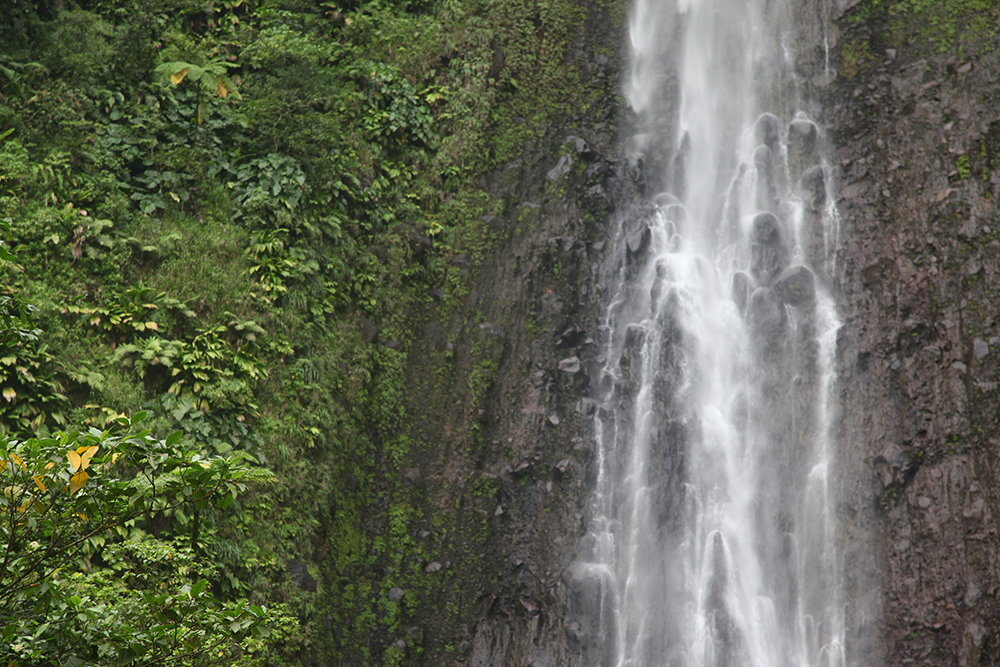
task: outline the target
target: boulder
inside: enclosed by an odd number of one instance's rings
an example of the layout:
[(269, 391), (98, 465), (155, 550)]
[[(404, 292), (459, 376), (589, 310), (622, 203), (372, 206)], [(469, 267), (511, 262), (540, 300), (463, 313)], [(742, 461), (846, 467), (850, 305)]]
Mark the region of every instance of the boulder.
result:
[(826, 195), (825, 176), (822, 167), (816, 166), (805, 171), (799, 180), (797, 186), (800, 195), (807, 210), (820, 211), (826, 206)]
[(630, 257), (634, 259), (639, 257), (649, 246), (651, 242), (652, 234), (651, 230), (648, 225), (643, 224), (638, 230), (628, 235), (626, 239), (627, 249)]
[(754, 135), (757, 141), (762, 144), (773, 150), (778, 148), (780, 141), (780, 124), (778, 118), (774, 115), (770, 113), (764, 113), (756, 121), (754, 127)]
[(819, 131), (815, 124), (808, 120), (800, 119), (794, 121), (789, 125), (787, 146), (789, 170), (792, 179), (796, 179), (808, 169), (818, 164), (820, 159), (818, 144)]
[(751, 274), (759, 284), (769, 286), (782, 273), (789, 263), (789, 252), (782, 236), (781, 223), (773, 213), (760, 213), (753, 219), (750, 236), (751, 246)]
[(800, 308), (804, 306), (810, 306), (815, 303), (816, 293), (815, 278), (813, 273), (806, 267), (799, 265), (786, 269), (775, 282), (773, 290), (784, 303)]

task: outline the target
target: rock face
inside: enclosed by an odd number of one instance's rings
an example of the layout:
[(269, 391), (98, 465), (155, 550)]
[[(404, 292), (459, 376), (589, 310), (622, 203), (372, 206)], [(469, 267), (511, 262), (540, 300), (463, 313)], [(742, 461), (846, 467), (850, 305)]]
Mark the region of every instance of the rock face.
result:
[[(839, 174), (840, 246), (836, 276), (844, 325), (839, 338), (842, 535), (848, 602), (850, 664), (992, 665), (1000, 663), (1000, 586), (998, 521), (1000, 505), (1000, 348), (1000, 211), (994, 191), (999, 183), (1000, 123), (997, 119), (1000, 61), (996, 6), (984, 7), (986, 23), (968, 22), (971, 14), (952, 1), (901, 20), (867, 2), (848, 9), (836, 22), (836, 77), (826, 90), (813, 89), (826, 110), (825, 122)], [(945, 10), (961, 17), (951, 38), (937, 31), (933, 22)]]
[[(564, 614), (568, 600), (586, 598), (593, 586), (583, 574), (575, 578), (570, 571), (583, 530), (589, 490), (592, 454), (586, 430), (597, 404), (589, 398), (599, 351), (594, 342), (607, 288), (599, 272), (616, 202), (629, 202), (642, 172), (629, 169), (616, 143), (618, 63), (606, 55), (624, 49), (620, 28), (628, 2), (601, 5), (582, 2), (580, 33), (572, 65), (594, 101), (583, 116), (552, 118), (533, 126), (520, 157), (482, 178), (485, 190), (502, 211), (486, 221), (491, 240), (488, 252), (465, 263), (467, 291), (451, 314), (432, 302), (416, 336), (424, 345), (411, 345), (408, 361), (411, 455), (416, 472), (408, 505), (419, 509), (405, 527), (416, 546), (393, 547), (407, 549), (406, 582), (381, 594), (403, 614), (398, 637), (387, 637), (384, 642), (401, 641), (402, 664), (492, 667), (571, 664), (569, 643), (594, 642), (589, 625), (571, 624)], [(639, 262), (651, 242), (649, 228), (628, 239), (631, 257)]]

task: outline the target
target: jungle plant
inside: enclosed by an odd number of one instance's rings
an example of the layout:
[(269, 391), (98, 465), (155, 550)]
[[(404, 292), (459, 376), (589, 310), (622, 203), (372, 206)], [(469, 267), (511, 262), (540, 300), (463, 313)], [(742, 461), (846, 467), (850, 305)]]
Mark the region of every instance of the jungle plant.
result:
[(196, 84), (198, 93), (197, 114), (198, 125), (202, 125), (205, 120), (207, 107), (205, 102), (215, 96), (225, 99), (232, 98), (238, 101), (242, 98), (235, 84), (226, 74), (227, 70), (237, 65), (221, 60), (213, 60), (201, 66), (183, 61), (166, 62), (156, 68), (156, 72), (160, 74), (164, 83), (168, 82), (174, 86), (178, 86), (186, 79)]
[[(215, 664), (224, 655), (234, 657), (252, 647), (245, 642), (254, 636), (266, 641), (270, 625), (287, 628), (287, 618), (241, 601), (221, 603), (207, 591), (209, 568), (195, 564), (192, 551), (160, 544), (124, 545), (109, 551), (107, 563), (121, 568), (123, 554), (133, 557), (132, 577), (124, 582), (109, 576), (86, 577), (81, 570), (81, 557), (95, 536), (119, 535), (125, 525), (151, 513), (186, 508), (195, 515), (210, 505), (227, 508), (252, 482), (273, 480), (273, 473), (254, 465), (254, 459), (243, 451), (226, 457), (206, 457), (179, 449), (180, 431), (161, 441), (138, 427), (146, 413), (138, 413), (131, 418), (119, 418), (110, 430), (55, 434), (52, 438), (0, 439), (0, 652), (12, 662), (40, 665), (85, 664), (121, 665), (166, 663), (182, 665)], [(171, 560), (177, 557), (159, 577), (148, 576), (150, 570)], [(191, 537), (192, 549), (197, 548), (197, 529)]]

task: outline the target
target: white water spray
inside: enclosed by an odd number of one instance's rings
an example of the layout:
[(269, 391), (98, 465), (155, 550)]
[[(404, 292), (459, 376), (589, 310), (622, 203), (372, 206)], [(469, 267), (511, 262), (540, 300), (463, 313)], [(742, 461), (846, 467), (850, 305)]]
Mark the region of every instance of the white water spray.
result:
[(602, 406), (595, 420), (598, 474), (591, 533), (575, 573), (599, 592), (601, 662), (622, 667), (670, 666), (687, 667), (842, 667), (844, 663), (842, 603), (831, 486), (837, 316), (827, 285), (839, 226), (829, 197), (819, 129), (797, 109), (785, 6), (778, 0), (636, 0), (631, 19), (632, 69), (626, 92), (638, 118), (633, 159), (643, 170), (649, 200), (622, 217), (615, 244), (615, 291), (602, 328), (606, 335)]

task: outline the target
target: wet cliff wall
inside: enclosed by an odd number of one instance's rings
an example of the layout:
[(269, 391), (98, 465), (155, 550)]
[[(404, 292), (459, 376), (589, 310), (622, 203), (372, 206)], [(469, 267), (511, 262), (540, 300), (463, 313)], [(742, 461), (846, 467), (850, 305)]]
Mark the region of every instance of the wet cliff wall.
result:
[[(838, 343), (841, 407), (838, 433), (840, 510), (849, 664), (995, 664), (1000, 658), (997, 555), (998, 374), (1000, 259), (1000, 215), (994, 194), (1000, 148), (998, 10), (992, 2), (865, 1), (861, 2), (813, 2), (797, 4), (797, 64), (804, 110), (822, 119), (841, 226), (834, 288), (844, 323)], [(533, 427), (542, 449), (509, 448), (505, 460), (484, 460), (483, 473), (498, 475), (506, 518), (493, 522), (493, 538), (519, 556), (493, 555), (503, 583), (475, 628), (473, 664), (531, 664), (533, 654), (543, 663), (571, 664), (592, 649), (585, 622), (575, 617), (559, 620), (572, 577), (555, 574), (568, 563), (586, 511), (587, 434), (577, 411), (564, 418), (574, 394), (586, 396), (586, 378), (559, 372), (559, 359), (576, 354), (587, 368), (589, 328), (596, 320), (595, 285), (585, 266), (600, 261), (598, 224), (575, 234), (588, 254), (577, 251), (575, 285), (550, 280), (519, 315), (560, 312), (561, 322), (532, 344), (519, 364), (522, 380), (502, 374), (505, 394), (495, 393), (488, 413), (499, 436), (523, 443)], [(554, 335), (572, 324), (584, 330), (582, 347), (562, 348)], [(536, 397), (548, 395), (559, 425), (544, 421)], [(511, 276), (527, 266), (536, 277), (542, 265), (523, 264), (517, 256)], [(569, 302), (575, 289), (574, 310), (553, 310), (551, 304)], [(559, 501), (534, 518), (542, 497)], [(509, 247), (518, 254), (539, 243), (540, 239)], [(568, 243), (547, 239), (546, 255)], [(619, 191), (619, 210), (625, 205), (627, 187)], [(533, 397), (521, 408), (511, 397)]]
[(620, 163), (617, 128), (623, 115), (620, 75), (627, 58), (624, 28), (628, 2), (578, 2), (562, 74), (574, 80), (584, 103), (573, 112), (507, 120), (531, 126), (530, 139), (515, 152), (515, 158), (482, 176), (479, 183), (500, 212), (482, 217), (483, 232), (491, 239), (487, 250), (477, 256), (457, 256), (465, 293), (457, 309), (432, 304), (412, 318), (417, 328), (407, 362), (407, 432), (413, 445), (400, 480), (385, 480), (389, 495), (408, 508), (402, 571), (381, 573), (397, 581), (402, 615), (392, 634), (378, 637), (379, 651), (389, 650), (408, 664), (485, 666), (524, 665), (550, 666), (576, 664), (588, 638), (566, 615), (568, 592), (565, 579), (584, 529), (593, 454), (589, 433), (591, 384), (601, 308), (608, 289), (600, 270), (615, 209), (634, 199), (639, 173)]
[[(822, 122), (842, 227), (833, 287), (844, 323), (838, 342), (841, 408), (838, 432), (840, 513), (849, 664), (995, 664), (1000, 658), (997, 555), (998, 375), (1000, 260), (1000, 214), (994, 197), (1000, 146), (999, 11), (991, 2), (847, 1), (796, 3), (796, 62), (802, 108)], [(483, 265), (469, 301), (474, 320), (465, 324), (455, 367), (472, 379), (486, 367), (493, 371), (481, 410), (436, 428), (479, 429), (466, 451), (439, 451), (428, 493), (442, 508), (460, 497), (483, 527), (480, 564), (455, 571), (475, 612), (453, 636), (462, 638), (442, 655), (446, 664), (538, 665), (600, 662), (600, 650), (586, 618), (602, 611), (587, 602), (595, 591), (577, 590), (569, 566), (584, 528), (591, 454), (586, 421), (594, 335), (604, 289), (599, 268), (610, 219), (643, 194), (643, 173), (617, 162), (629, 118), (610, 96), (599, 114), (569, 131), (551, 130), (546, 152), (534, 149), (485, 179), (491, 192), (508, 203), (501, 225), (508, 238)], [(627, 68), (622, 26), (590, 23), (588, 30), (617, 54), (607, 74)], [(611, 95), (620, 90), (620, 80), (600, 79)]]
[(868, 0), (834, 8), (831, 77), (822, 99), (839, 191), (837, 206), (842, 219), (839, 298), (844, 324), (839, 343), (842, 413), (839, 432), (845, 580), (848, 594), (849, 664), (995, 665), (1000, 659), (998, 592), (998, 395), (1000, 252), (997, 157), (1000, 135), (998, 10), (994, 2), (925, 2)]

